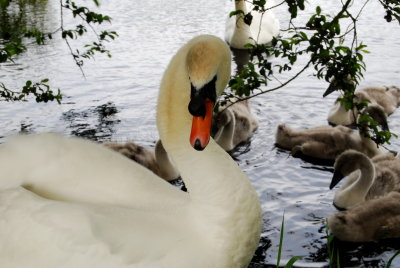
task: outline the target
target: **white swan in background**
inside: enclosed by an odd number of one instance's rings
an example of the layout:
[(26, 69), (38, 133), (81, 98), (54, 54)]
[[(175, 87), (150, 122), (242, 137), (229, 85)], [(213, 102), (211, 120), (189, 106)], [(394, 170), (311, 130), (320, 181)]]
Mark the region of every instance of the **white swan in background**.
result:
[[(280, 25), (278, 20), (272, 10), (268, 10), (263, 14), (256, 11), (252, 11), (251, 14), (253, 17), (251, 24), (247, 25), (243, 19), (245, 14), (252, 10), (252, 6), (247, 8), (245, 0), (235, 0), (235, 10), (241, 10), (245, 13), (234, 16), (229, 16), (226, 22), (225, 37), (226, 42), (232, 47), (238, 49), (245, 49), (245, 45), (249, 43), (266, 44), (270, 43), (274, 37), (278, 36), (280, 29)], [(273, 0), (268, 0), (265, 8), (272, 8), (275, 4)]]
[[(387, 87), (383, 86), (371, 86), (358, 89), (354, 92), (355, 96), (354, 102), (357, 103), (367, 100), (371, 103), (367, 105), (373, 105), (377, 106), (388, 116), (392, 114), (397, 108), (400, 104), (400, 90), (398, 87), (394, 86)], [(335, 125), (349, 125), (354, 124), (356, 118), (358, 113), (356, 107), (352, 110), (346, 110), (342, 103), (337, 99), (334, 104), (330, 110), (328, 114), (328, 123)]]
[(164, 148), (160, 140), (158, 140), (155, 145), (154, 152), (144, 147), (139, 145), (132, 142), (121, 143), (113, 142), (107, 142), (102, 144), (105, 146), (124, 155), (130, 159), (142, 165), (150, 170), (158, 176), (168, 181), (172, 181), (180, 177), (179, 173), (174, 166)]
[(369, 242), (373, 241), (377, 242), (380, 240), (391, 238), (400, 238), (400, 192), (394, 191), (387, 195), (379, 198), (363, 202), (353, 207), (346, 211), (334, 213), (327, 218), (329, 232), (339, 239), (344, 241), (357, 242)]
[(258, 127), (258, 121), (254, 115), (251, 112), (248, 101), (244, 100), (236, 103), (226, 108), (226, 106), (219, 106), (219, 112), (214, 116), (213, 121), (214, 119), (213, 126), (218, 130), (214, 136), (215, 141), (226, 151), (230, 151), (234, 149), (239, 144), (247, 141), (251, 138), (254, 132)]
[(371, 159), (364, 154), (353, 150), (347, 150), (340, 155), (336, 160), (334, 166), (335, 169), (330, 188), (331, 189), (341, 181), (346, 175), (348, 177), (345, 182), (336, 192), (334, 197), (333, 204), (339, 209), (348, 209), (367, 200), (375, 199), (385, 195), (396, 189), (400, 189), (400, 158), (396, 157), (391, 153), (383, 154)]
[(159, 94), (157, 112), (157, 125), (163, 145), (179, 171), (189, 193), (181, 191), (142, 166), (99, 144), (76, 138), (66, 138), (51, 134), (21, 136), (3, 145), (0, 150), (0, 267), (7, 267), (208, 267), (247, 267), (258, 245), (262, 222), (260, 203), (257, 194), (246, 176), (228, 154), (209, 137), (211, 124), (212, 111), (216, 97), (223, 91), (230, 77), (230, 52), (225, 42), (215, 36), (204, 35), (194, 38), (182, 47), (172, 59), (163, 76)]

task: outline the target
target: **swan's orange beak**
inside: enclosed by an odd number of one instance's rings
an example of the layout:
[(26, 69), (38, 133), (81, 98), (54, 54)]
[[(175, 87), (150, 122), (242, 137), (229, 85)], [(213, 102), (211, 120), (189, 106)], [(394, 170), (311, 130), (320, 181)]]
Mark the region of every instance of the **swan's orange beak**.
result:
[(211, 126), (213, 111), (215, 103), (207, 98), (204, 99), (206, 109), (205, 116), (193, 116), (191, 132), (190, 137), (190, 142), (194, 149), (201, 151), (208, 145), (210, 138)]

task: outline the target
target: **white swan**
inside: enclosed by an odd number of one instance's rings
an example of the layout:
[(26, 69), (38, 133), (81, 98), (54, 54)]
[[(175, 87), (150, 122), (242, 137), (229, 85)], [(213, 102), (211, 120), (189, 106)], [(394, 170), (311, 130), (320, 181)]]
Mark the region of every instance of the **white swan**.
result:
[(339, 239), (344, 241), (359, 242), (368, 242), (373, 241), (377, 242), (380, 240), (391, 238), (400, 238), (400, 192), (394, 191), (382, 197), (363, 202), (353, 207), (346, 211), (334, 213), (327, 220), (330, 233)]
[(216, 97), (224, 90), (230, 75), (230, 52), (225, 42), (213, 36), (205, 35), (194, 38), (182, 47), (172, 59), (164, 74), (159, 93), (157, 112), (157, 124), (162, 143), (179, 170), (189, 192), (185, 193), (161, 179), (145, 168), (123, 156), (101, 145), (77, 138), (65, 138), (50, 134), (19, 137), (0, 148), (0, 267), (202, 267), (247, 267), (258, 244), (262, 221), (260, 204), (257, 194), (247, 178), (228, 154), (212, 140), (208, 141), (213, 107)]
[[(374, 105), (378, 107), (388, 116), (392, 114), (397, 108), (400, 104), (400, 89), (394, 86), (387, 87), (383, 86), (372, 86), (358, 89), (354, 92), (355, 96), (354, 103), (360, 103), (363, 101), (367, 100), (371, 103), (368, 105)], [(346, 110), (343, 104), (337, 99), (334, 104), (330, 110), (328, 114), (328, 123), (335, 125), (349, 125), (354, 124), (356, 118), (358, 113), (356, 107), (352, 110)]]
[(162, 144), (161, 140), (158, 140), (154, 148), (154, 152), (144, 147), (139, 145), (132, 142), (121, 143), (111, 142), (107, 142), (102, 144), (105, 146), (124, 155), (130, 159), (140, 164), (149, 169), (158, 176), (168, 181), (171, 181), (179, 178), (179, 174), (165, 150)]
[(219, 111), (214, 117), (213, 127), (214, 127), (218, 130), (214, 136), (215, 141), (226, 151), (230, 151), (234, 149), (239, 144), (247, 141), (251, 138), (254, 132), (258, 127), (258, 121), (251, 112), (248, 101), (247, 100), (238, 102), (228, 107), (222, 106), (219, 107)]
[[(242, 13), (235, 16), (229, 16), (226, 22), (225, 37), (226, 42), (232, 47), (238, 49), (245, 49), (245, 45), (249, 43), (267, 44), (271, 42), (274, 37), (278, 36), (280, 29), (279, 21), (275, 17), (275, 15), (272, 10), (267, 10), (265, 13), (251, 12), (253, 18), (251, 24), (247, 25), (243, 20), (244, 16)], [(247, 8), (245, 0), (235, 0), (235, 10), (242, 10), (244, 14), (247, 14), (249, 9), (253, 7)], [(268, 0), (265, 8), (269, 8), (275, 5), (273, 0)]]
[(400, 159), (389, 153), (377, 156), (372, 160), (364, 154), (353, 150), (347, 150), (337, 157), (334, 166), (335, 169), (330, 188), (331, 189), (340, 182), (343, 177), (348, 176), (346, 181), (336, 192), (334, 197), (333, 204), (339, 209), (348, 209), (367, 200), (374, 199), (386, 195), (395, 189), (400, 188)]

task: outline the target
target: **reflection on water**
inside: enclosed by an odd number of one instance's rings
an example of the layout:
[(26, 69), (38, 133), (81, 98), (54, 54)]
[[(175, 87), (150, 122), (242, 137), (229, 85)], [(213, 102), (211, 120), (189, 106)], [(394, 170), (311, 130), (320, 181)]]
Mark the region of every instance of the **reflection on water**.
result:
[(115, 131), (115, 127), (121, 121), (114, 115), (118, 113), (118, 111), (114, 103), (109, 102), (109, 103), (104, 104), (81, 111), (76, 111), (73, 109), (63, 113), (61, 119), (68, 123), (68, 128), (71, 129), (70, 135), (82, 137), (90, 139), (96, 141), (109, 141), (112, 135)]
[(43, 26), (45, 22), (43, 19), (43, 15), (45, 14), (46, 7), (48, 0), (25, 0), (23, 1), (0, 1), (0, 39), (15, 39), (12, 37), (21, 37), (20, 35), (23, 29), (28, 27), (33, 28), (39, 28), (43, 29)]
[(250, 55), (247, 50), (246, 50), (231, 48), (232, 53), (232, 57), (234, 62), (236, 66), (236, 73), (238, 73), (242, 70), (244, 66), (246, 66), (250, 59)]
[[(334, 245), (339, 251), (340, 262), (349, 267), (385, 267), (386, 262), (381, 258), (377, 258), (377, 255), (382, 255), (390, 258), (393, 254), (387, 252), (393, 252), (395, 249), (399, 249), (399, 239), (390, 239), (379, 243), (345, 243), (338, 240), (334, 240)], [(391, 267), (399, 267), (398, 262), (395, 261)]]
[[(37, 80), (46, 77), (67, 96), (64, 104), (0, 103), (0, 142), (4, 142), (4, 137), (20, 132), (41, 132), (50, 131), (81, 136), (98, 141), (133, 141), (144, 146), (153, 146), (158, 137), (155, 121), (155, 113), (158, 88), (162, 74), (171, 57), (180, 46), (195, 35), (207, 33), (223, 37), (225, 19), (233, 7), (232, 1), (186, 0), (149, 0), (137, 5), (135, 1), (124, 1), (117, 5), (112, 1), (104, 1), (100, 11), (113, 17), (112, 27), (121, 36), (109, 46), (113, 59), (97, 56), (95, 61), (86, 62), (84, 68), (86, 79), (82, 78), (63, 42), (57, 36), (46, 46), (29, 45), (29, 50), (21, 56), (21, 61), (0, 68), (0, 81), (18, 87), (27, 79)], [(251, 267), (271, 267), (277, 260), (282, 215), (285, 215), (285, 227), (283, 243), (282, 259), (287, 260), (293, 256), (300, 255), (305, 257), (297, 263), (298, 267), (323, 267), (329, 261), (324, 219), (336, 211), (332, 204), (334, 192), (329, 190), (332, 169), (323, 163), (311, 163), (292, 157), (288, 151), (281, 150), (274, 145), (274, 135), (277, 125), (285, 123), (297, 129), (327, 124), (327, 112), (337, 95), (321, 98), (327, 83), (315, 80), (311, 70), (283, 89), (252, 99), (251, 104), (260, 124), (250, 142), (238, 148), (232, 155), (255, 187), (262, 203), (264, 223), (262, 237)], [(400, 85), (399, 51), (400, 47), (399, 27), (396, 23), (388, 24), (383, 19), (384, 12), (377, 1), (369, 1), (357, 30), (371, 53), (365, 56), (367, 70), (361, 86), (374, 85)], [(382, 267), (399, 247), (398, 241), (393, 243), (357, 244), (341, 243), (335, 246), (341, 249), (340, 255), (345, 266)], [(58, 1), (36, 1), (38, 12), (28, 9), (29, 17), (43, 22), (43, 27), (51, 29), (57, 25)], [(396, 111), (388, 120), (392, 131), (400, 133), (400, 112)], [(283, 5), (276, 13), (283, 28), (288, 22), (287, 13)], [(233, 68), (238, 68), (247, 61), (246, 55), (236, 55)], [(389, 149), (400, 150), (400, 140), (394, 139)], [(337, 9), (339, 0), (329, 1), (332, 9)], [(393, 267), (400, 267), (400, 257), (393, 262)], [(352, 8), (357, 8), (363, 3), (355, 2)], [(305, 18), (299, 13), (299, 19)], [(312, 1), (313, 6), (319, 1)], [(283, 82), (286, 77), (279, 77)]]

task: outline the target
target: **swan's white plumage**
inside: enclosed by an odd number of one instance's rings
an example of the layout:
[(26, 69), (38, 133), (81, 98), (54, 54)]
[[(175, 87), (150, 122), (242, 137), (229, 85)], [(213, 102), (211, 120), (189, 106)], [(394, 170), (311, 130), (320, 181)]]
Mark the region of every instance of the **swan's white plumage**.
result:
[[(250, 25), (245, 24), (243, 20), (243, 14), (239, 14), (235, 16), (228, 16), (226, 23), (225, 36), (225, 40), (231, 47), (239, 49), (244, 49), (246, 44), (251, 43), (266, 44), (271, 42), (274, 37), (278, 36), (280, 29), (280, 25), (278, 20), (272, 10), (267, 10), (264, 14), (254, 11), (250, 13), (253, 17), (252, 21)], [(244, 0), (235, 0), (235, 10), (242, 10), (246, 14), (253, 8), (247, 6)], [(275, 5), (273, 0), (268, 0), (265, 8), (270, 8)]]
[(189, 139), (191, 116), (187, 110), (190, 94), (190, 82), (200, 88), (217, 76), (216, 87), (217, 95), (223, 91), (230, 76), (230, 50), (223, 41), (213, 36), (204, 35), (193, 39), (180, 49), (170, 62), (161, 84), (157, 112), (157, 122), (162, 143), (178, 168), (190, 194), (180, 191), (141, 166), (123, 156), (100, 145), (75, 138), (65, 138), (52, 134), (20, 137), (0, 148), (0, 242), (0, 267), (192, 267), (247, 267), (258, 244), (261, 227), (261, 209), (257, 194), (246, 177), (229, 155), (212, 140), (203, 151), (196, 151), (190, 146)]
[[(38, 135), (16, 136), (3, 146), (0, 152), (0, 160), (2, 164), (0, 179), (0, 189), (23, 186), (46, 198), (67, 201), (114, 205), (139, 208), (154, 207), (163, 207), (167, 205), (180, 203), (185, 195), (165, 182), (157, 182), (161, 179), (147, 169), (121, 155), (95, 143), (74, 137), (66, 138), (54, 134), (47, 133)], [(148, 195), (150, 191), (161, 198), (149, 200)]]

